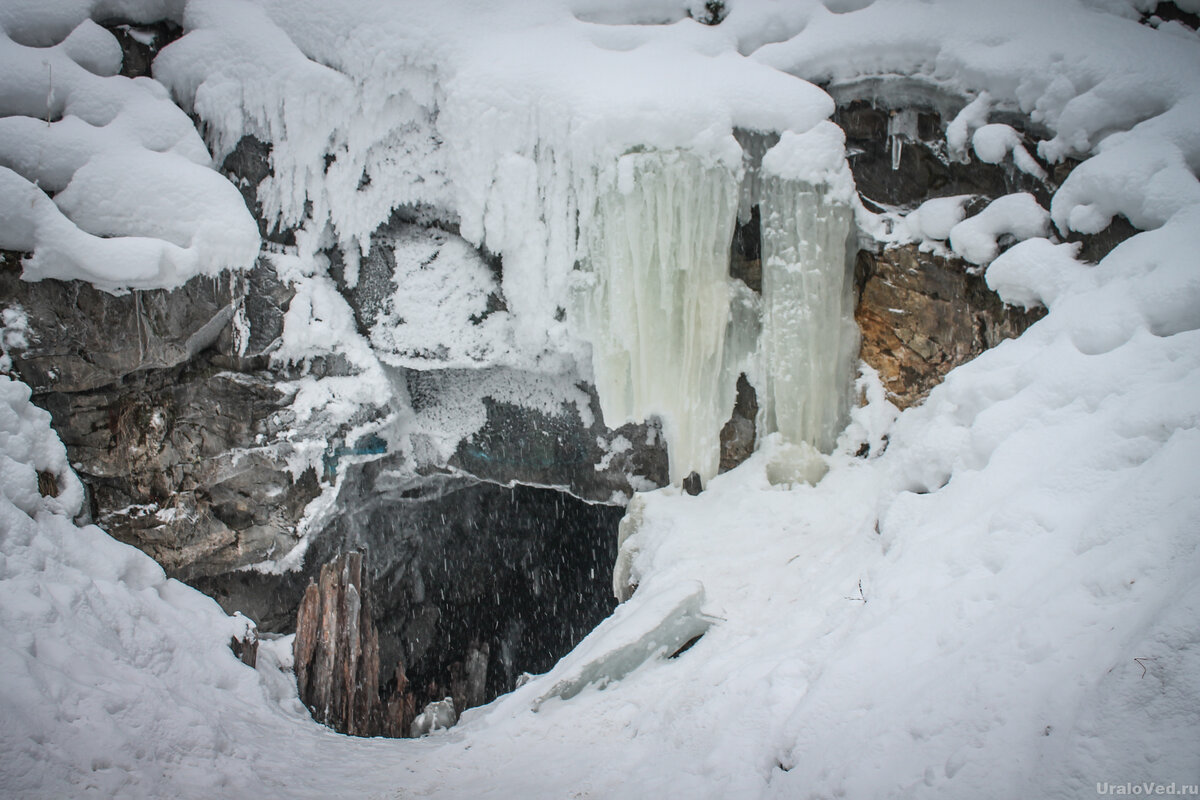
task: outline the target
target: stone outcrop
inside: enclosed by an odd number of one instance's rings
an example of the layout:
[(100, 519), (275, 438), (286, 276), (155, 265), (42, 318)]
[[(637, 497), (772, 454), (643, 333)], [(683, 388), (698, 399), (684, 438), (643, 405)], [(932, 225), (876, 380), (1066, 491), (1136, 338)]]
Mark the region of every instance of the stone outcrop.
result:
[(183, 364), (216, 343), (236, 313), (235, 279), (227, 273), (219, 278), (196, 278), (175, 291), (139, 291), (117, 296), (96, 289), (84, 282), (49, 280), (32, 283), (21, 280), (20, 254), (5, 252), (0, 273), (0, 294), (6, 307), (19, 306), (27, 317), (30, 334), (29, 346), (13, 354), (13, 366), (34, 392), (81, 392), (119, 383), (125, 376), (141, 371), (171, 368)]
[(318, 577), (308, 585), (298, 610), (293, 648), (295, 673), (300, 697), (317, 721), (349, 735), (402, 737), (409, 735), (416, 715), (416, 702), (402, 663), (397, 661), (387, 684), (381, 687), (379, 637), (374, 615), (374, 602), (364, 554), (353, 551), (336, 557), (321, 567)]
[(719, 472), (725, 472), (735, 467), (750, 457), (755, 449), (757, 439), (756, 420), (759, 409), (756, 392), (744, 375), (740, 375), (737, 382), (735, 404), (730, 419), (720, 431), (720, 450)]
[[(1040, 309), (1028, 312), (1006, 306), (986, 285), (979, 270), (954, 255), (934, 255), (913, 244), (859, 252), (856, 267), (857, 302), (855, 315), (861, 334), (861, 359), (878, 371), (892, 401), (901, 409), (920, 403), (950, 370), (1006, 339), (1017, 336), (1045, 313)], [(857, 188), (868, 207), (913, 208), (929, 198), (967, 194), (978, 197), (967, 206), (968, 214), (978, 212), (991, 199), (1016, 192), (1030, 192), (1047, 208), (1053, 187), (1066, 173), (1054, 173), (1046, 183), (1013, 167), (952, 158), (945, 145), (944, 120), (962, 104), (915, 85), (888, 90), (902, 97), (906, 91), (913, 103), (909, 108), (890, 108), (867, 100), (843, 98), (833, 119), (846, 130), (848, 158)], [(869, 96), (873, 88), (864, 84), (853, 90)], [(898, 115), (904, 115), (903, 124), (896, 125)], [(1026, 148), (1034, 153), (1032, 140)]]
[(861, 290), (855, 316), (862, 335), (861, 359), (878, 371), (891, 401), (902, 409), (921, 402), (950, 370), (1006, 339), (1016, 337), (1044, 314), (1042, 308), (1030, 311), (1005, 306), (987, 287), (981, 275), (968, 271), (965, 262), (922, 252), (914, 245), (886, 249), (881, 254), (860, 253), (856, 274)]
[(238, 659), (250, 667), (256, 667), (259, 641), (256, 627), (251, 625), (247, 629), (244, 635), (231, 637), (230, 646), (231, 650)]
[(371, 596), (364, 583), (362, 553), (352, 552), (335, 559), (321, 568), (319, 580), (309, 585), (300, 604), (294, 648), (294, 666), (300, 697), (317, 721), (352, 735), (371, 736), (379, 726), (380, 711), (378, 634), (372, 617)]
[(451, 696), (459, 713), (511, 690), (522, 672), (543, 673), (612, 611), (607, 577), (615, 556), (614, 535), (622, 508), (586, 503), (552, 490), (517, 486), (511, 488), (459, 478), (402, 488), (389, 485), (389, 473), (377, 462), (360, 466), (347, 476), (341, 500), (343, 511), (310, 549), (310, 563), (323, 563), (336, 556), (335, 547), (353, 547), (371, 553), (371, 567), (363, 573), (372, 586), (388, 588), (374, 593), (375, 616), (380, 638), (380, 660), (388, 672), (401, 662), (417, 709)]
[[(246, 274), (195, 278), (176, 291), (140, 291), (116, 296), (81, 282), (21, 281), (19, 254), (6, 253), (0, 272), (0, 292), (6, 308), (19, 308), (28, 321), (25, 345), (10, 354), (15, 372), (32, 388), (35, 401), (50, 411), (73, 465), (89, 492), (88, 514), (115, 537), (148, 552), (173, 576), (187, 579), (220, 574), (289, 550), (297, 541), (296, 526), (307, 504), (319, 494), (318, 477), (312, 470), (294, 476), (289, 466), (290, 396), (277, 385), (281, 375), (270, 369), (265, 353), (281, 335), (283, 312), (292, 295), (265, 263)], [(233, 319), (240, 314), (245, 341), (235, 343)]]
[[(592, 423), (587, 426), (572, 408), (563, 415), (552, 416), (533, 409), (485, 397), (486, 421), (479, 431), (462, 441), (449, 461), (449, 466), (480, 479), (505, 484), (514, 481), (532, 485), (563, 486), (578, 497), (597, 502), (613, 502), (614, 497), (630, 497), (636, 489), (647, 485), (660, 486), (668, 483), (665, 441), (654, 424), (628, 424), (611, 431), (602, 424), (598, 398), (593, 387), (588, 386)], [(627, 449), (622, 449), (616, 442), (627, 443)]]
[(207, 574), (219, 574), (291, 548), (296, 542), (295, 527), (306, 505), (319, 493), (317, 474), (311, 469), (294, 478), (277, 449), (257, 446), (255, 441), (274, 441), (282, 428), (275, 420), (286, 399), (266, 376), (222, 369), (219, 358), (207, 356), (180, 367), (133, 374), (118, 384), (86, 392), (53, 392), (37, 398), (51, 413), (79, 474), (88, 487), (92, 518), (114, 537), (143, 549), (175, 576), (187, 579)]

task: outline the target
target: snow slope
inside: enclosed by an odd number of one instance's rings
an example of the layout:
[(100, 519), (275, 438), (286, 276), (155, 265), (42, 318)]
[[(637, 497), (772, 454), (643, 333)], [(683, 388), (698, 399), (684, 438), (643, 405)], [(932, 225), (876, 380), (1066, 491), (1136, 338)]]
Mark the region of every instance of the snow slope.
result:
[[(1098, 783), (1200, 784), (1200, 491), (1200, 183), (1200, 41), (1183, 29), (1154, 30), (1134, 22), (1142, 0), (1095, 2), (731, 2), (728, 19), (711, 29), (687, 20), (681, 3), (541, 2), (503, 8), (468, 3), (412, 15), (375, 4), (262, 3), (190, 2), (180, 13), (190, 32), (164, 66), (227, 146), (248, 129), (278, 136), (274, 206), (285, 219), (305, 196), (343, 236), (368, 233), (387, 211), (384, 199), (347, 193), (364, 172), (460, 215), (465, 237), (505, 253), (505, 290), (530, 305), (511, 309), (525, 336), (555, 341), (554, 302), (576, 246), (557, 237), (593, 180), (597, 144), (679, 147), (721, 163), (732, 126), (808, 129), (832, 107), (818, 90), (783, 73), (815, 81), (911, 75), (974, 98), (950, 129), (951, 143), (997, 155), (991, 111), (1020, 111), (1047, 128), (1042, 157), (1085, 156), (1047, 210), (1058, 232), (1099, 230), (1117, 212), (1146, 229), (1091, 266), (1044, 228), (992, 261), (985, 236), (1035, 215), (1027, 204), (968, 237), (991, 285), (1013, 304), (1046, 304), (1050, 313), (1026, 332), (951, 373), (922, 406), (897, 414), (868, 370), (858, 386), (870, 402), (856, 411), (816, 486), (798, 480), (796, 449), (773, 437), (752, 459), (691, 497), (666, 488), (631, 504), (618, 579), (638, 585), (631, 598), (556, 668), (441, 733), (419, 741), (346, 740), (306, 721), (272, 647), (258, 672), (238, 664), (226, 644), (245, 624), (161, 573), (147, 557), (69, 519), (81, 501), (62, 448), (20, 384), (0, 378), (0, 696), (5, 718), (0, 788), (16, 797), (107, 796), (420, 797), (1093, 797)], [(247, 14), (277, 37), (239, 74), (230, 58), (202, 60), (234, 44)], [(930, 206), (907, 229), (954, 242), (960, 214)], [(311, 163), (331, 141), (345, 148), (348, 173), (323, 181)], [(331, 116), (318, 100), (325, 83), (356, 98), (346, 116)], [(300, 58), (329, 70), (310, 81), (272, 78)], [(37, 468), (58, 474), (58, 500), (37, 494)], [(64, 2), (64, 37), (93, 9)], [(662, 657), (699, 631), (705, 635), (675, 659)], [(732, 99), (728, 90), (761, 82), (761, 93)], [(421, 151), (435, 123), (443, 145)]]

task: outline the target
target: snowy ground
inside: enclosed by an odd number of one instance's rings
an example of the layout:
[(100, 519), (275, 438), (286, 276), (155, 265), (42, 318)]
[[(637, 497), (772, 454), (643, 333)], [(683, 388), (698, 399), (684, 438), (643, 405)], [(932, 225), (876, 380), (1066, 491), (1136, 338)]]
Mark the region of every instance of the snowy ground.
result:
[[(636, 501), (619, 580), (638, 584), (632, 598), (550, 673), (466, 717), (457, 728), (417, 741), (350, 740), (307, 720), (284, 671), (286, 648), (266, 647), (257, 672), (235, 660), (227, 643), (244, 625), (131, 549), (69, 519), (82, 501), (61, 445), (22, 384), (0, 377), (0, 735), (0, 791), (14, 797), (1093, 797), (1099, 784), (1200, 784), (1200, 264), (1200, 39), (1181, 23), (1137, 24), (1141, 1), (1019, 2), (735, 2), (722, 25), (702, 29), (675, 3), (542, 2), (494, 11), (488, 3), (396, 18), (368, 3), (346, 4), (333, 28), (317, 3), (130, 3), (95, 3), (96, 14), (179, 15), (189, 30), (160, 76), (206, 120), (219, 149), (253, 129), (278, 143), (273, 212), (296, 223), (305, 199), (345, 242), (372, 231), (390, 207), (375, 191), (347, 192), (364, 175), (461, 216), (465, 238), (504, 253), (517, 340), (532, 351), (558, 342), (553, 313), (574, 253), (539, 202), (577, 204), (597, 179), (586, 168), (633, 144), (687, 148), (720, 163), (733, 124), (804, 132), (832, 109), (827, 97), (803, 81), (909, 74), (977, 98), (950, 127), (948, 143), (987, 158), (1023, 158), (989, 111), (1020, 111), (1048, 129), (1041, 157), (1087, 156), (1046, 209), (1059, 233), (1099, 231), (1116, 212), (1145, 229), (1096, 265), (1084, 265), (1020, 199), (957, 236), (962, 255), (986, 264), (989, 237), (1025, 224), (1032, 236), (987, 265), (988, 282), (1013, 304), (1045, 303), (1051, 313), (1022, 336), (955, 370), (922, 406), (896, 416), (869, 373), (860, 382), (866, 397), (817, 486), (789, 482), (811, 459), (776, 440), (695, 498), (665, 489)], [(92, 3), (26, 1), (0, 7), (2, 64), (31, 64), (23, 47), (43, 47), (67, 106), (31, 71), (26, 94), (5, 91), (0, 245), (42, 253), (31, 277), (67, 274), (93, 239), (142, 270), (77, 275), (114, 289), (246, 263), (245, 218), (226, 216), (227, 241), (202, 225), (206, 211), (137, 228), (143, 202), (114, 222), (91, 213), (114, 164), (137, 163), (137, 175), (163, 157), (218, 208), (228, 195), (153, 80), (113, 91), (120, 126), (80, 113), (112, 142), (86, 137), (53, 185), (25, 155), (64, 124), (18, 120), (70, 112), (114, 72), (104, 39), (84, 24)], [(955, 243), (955, 208), (931, 208), (902, 229)], [(330, 144), (346, 147), (346, 173), (311, 168)], [(355, 108), (340, 115), (302, 97), (348, 92)], [(242, 63), (228, 55), (251, 30), (261, 58)], [(59, 498), (40, 497), (36, 469), (58, 475)], [(304, 62), (291, 85), (265, 81), (275, 67)], [(675, 659), (662, 651), (701, 630), (704, 637)], [(411, 59), (380, 58), (384, 40)], [(691, 81), (678, 106), (658, 102)], [(443, 146), (429, 145), (434, 106)], [(850, 457), (866, 441), (871, 458)]]

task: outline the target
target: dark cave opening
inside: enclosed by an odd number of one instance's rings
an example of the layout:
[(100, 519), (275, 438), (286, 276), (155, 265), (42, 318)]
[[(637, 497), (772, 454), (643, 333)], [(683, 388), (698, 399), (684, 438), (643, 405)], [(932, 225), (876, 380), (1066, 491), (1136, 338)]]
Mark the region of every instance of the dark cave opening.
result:
[[(454, 696), (457, 711), (487, 702), (514, 688), (523, 673), (544, 673), (612, 611), (611, 569), (616, 556), (616, 530), (623, 508), (587, 503), (555, 489), (498, 485), (457, 478), (435, 478), (413, 490), (376, 492), (370, 467), (349, 477), (339, 499), (340, 513), (311, 544), (302, 571), (281, 577), (242, 572), (197, 582), (198, 587), (217, 598), (228, 611), (239, 610), (256, 620), (263, 631), (294, 632), (297, 610), (306, 587), (323, 565), (346, 551), (364, 552), (373, 620), (378, 631), (379, 675), (384, 705), (395, 685), (395, 665), (402, 664), (417, 712), (427, 703)], [(486, 661), (485, 680), (470, 680)]]

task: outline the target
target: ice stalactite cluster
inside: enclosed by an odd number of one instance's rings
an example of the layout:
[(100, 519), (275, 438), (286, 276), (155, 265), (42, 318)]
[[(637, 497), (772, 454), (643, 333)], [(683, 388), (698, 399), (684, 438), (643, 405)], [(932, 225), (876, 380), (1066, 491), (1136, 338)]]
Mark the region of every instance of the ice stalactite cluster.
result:
[[(659, 416), (668, 442), (671, 482), (678, 484), (694, 470), (704, 481), (718, 473), (720, 429), (732, 411), (738, 374), (748, 372), (766, 395), (761, 429), (782, 434), (784, 441), (830, 451), (845, 420), (857, 340), (851, 297), (852, 183), (846, 170), (841, 136), (822, 125), (817, 133), (786, 137), (765, 154), (748, 145), (749, 169), (709, 166), (683, 152), (635, 152), (620, 159), (615, 184), (598, 198), (587, 241), (585, 269), (576, 289), (583, 331), (592, 343), (594, 376), (606, 425)], [(763, 291), (760, 303), (743, 283), (729, 277), (730, 243), (740, 206), (761, 208), (763, 246)]]
[(787, 443), (805, 442), (826, 453), (833, 448), (848, 411), (849, 388), (859, 335), (853, 317), (852, 257), (853, 210), (845, 201), (831, 197), (827, 187), (771, 176), (764, 183), (762, 206), (763, 329), (761, 343), (764, 385), (758, 388), (764, 432), (780, 432)]
[(616, 185), (600, 196), (588, 243), (591, 272), (580, 283), (582, 321), (593, 347), (593, 370), (606, 425), (658, 415), (668, 440), (671, 481), (678, 484), (693, 469), (705, 477), (717, 474), (719, 430), (733, 403), (733, 385), (721, 380), (731, 293), (728, 271), (729, 249), (738, 202), (739, 176), (723, 166), (708, 167), (683, 152), (629, 154), (621, 158)]

